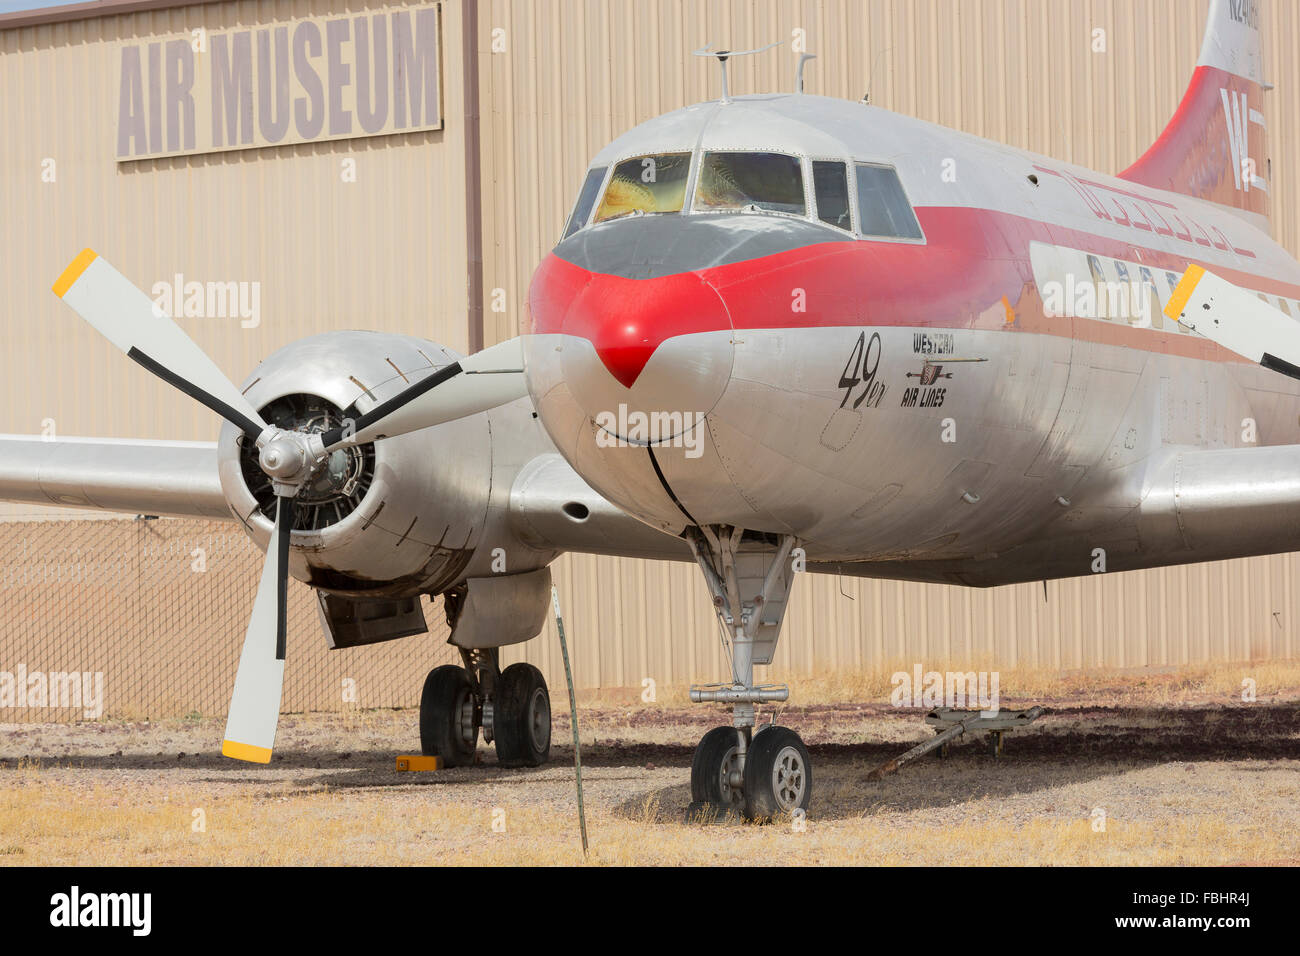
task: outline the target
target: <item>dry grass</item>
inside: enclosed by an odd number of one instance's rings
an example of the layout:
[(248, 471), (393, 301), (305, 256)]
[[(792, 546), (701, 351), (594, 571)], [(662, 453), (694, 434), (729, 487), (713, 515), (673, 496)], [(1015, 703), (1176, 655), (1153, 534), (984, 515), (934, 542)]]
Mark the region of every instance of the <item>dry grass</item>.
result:
[[(994, 761), (973, 745), (957, 749), (950, 760), (924, 760), (881, 782), (866, 782), (867, 770), (929, 733), (913, 712), (889, 708), (889, 674), (813, 678), (793, 688), (802, 708), (785, 710), (782, 721), (798, 729), (813, 749), (816, 793), (805, 831), (787, 822), (766, 827), (684, 824), (693, 743), (721, 716), (716, 710), (665, 702), (586, 705), (581, 716), (592, 864), (986, 864), (1045, 865), (1297, 863), (1300, 854), (1300, 662), (1278, 662), (1153, 674), (1063, 675), (1002, 671), (1003, 697), (1047, 702), (1055, 711), (1009, 742), (1007, 757)], [(398, 774), (391, 761), (417, 739), (415, 712), (407, 710), (285, 716), (276, 763), (264, 768), (236, 764), (217, 755), (222, 721), (213, 718), (0, 727), (0, 866), (57, 864), (581, 864), (567, 721), (556, 715), (554, 763), (538, 770), (504, 770), (486, 746), (479, 766), (429, 774)], [(1241, 677), (1257, 681), (1258, 703), (1241, 702)], [(1106, 814), (1105, 832), (1093, 829), (1098, 808)]]
[[(574, 816), (502, 799), (504, 830), (493, 831), (491, 807), (442, 800), (426, 788), (402, 794), (400, 810), (383, 794), (344, 795), (328, 792), (203, 798), (206, 832), (194, 832), (192, 802), (177, 792), (150, 793), (143, 800), (124, 800), (121, 792), (97, 788), (71, 802), (66, 788), (44, 785), (36, 771), (30, 780), (0, 788), (0, 856), (5, 864), (106, 865), (124, 862), (155, 865), (423, 864), (558, 865), (583, 863)], [(1294, 826), (1280, 830), (1268, 824), (1238, 824), (1210, 815), (1159, 821), (1110, 819), (1104, 832), (1095, 831), (1089, 819), (1034, 819), (1015, 826), (996, 821), (904, 826), (873, 815), (854, 819), (810, 820), (802, 833), (787, 825), (696, 828), (664, 820), (653, 796), (635, 813), (620, 815), (598, 806), (590, 813), (591, 865), (726, 863), (911, 865), (941, 863), (968, 865), (1175, 865), (1300, 860), (1300, 836)]]
[[(1137, 706), (1198, 702), (1213, 699), (1241, 700), (1244, 678), (1255, 680), (1255, 694), (1261, 700), (1300, 695), (1300, 660), (1191, 665), (1177, 668), (1140, 668), (1082, 672), (1035, 668), (999, 668), (990, 662), (964, 660), (925, 662), (926, 671), (998, 671), (1000, 696), (1007, 702), (1049, 703), (1064, 700), (1085, 700), (1092, 704), (1115, 703)], [(848, 701), (887, 700), (895, 685), (890, 680), (894, 673), (913, 673), (914, 662), (900, 660), (870, 671), (829, 671), (791, 680), (791, 699), (803, 705), (830, 704)], [(685, 699), (685, 690), (671, 696)]]

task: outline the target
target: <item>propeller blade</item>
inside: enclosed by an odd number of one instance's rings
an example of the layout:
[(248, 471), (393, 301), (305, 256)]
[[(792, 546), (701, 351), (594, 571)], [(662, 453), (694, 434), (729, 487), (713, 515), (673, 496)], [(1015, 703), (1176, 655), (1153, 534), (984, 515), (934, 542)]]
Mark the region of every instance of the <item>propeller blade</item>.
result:
[(286, 609), (289, 545), (294, 516), (294, 498), (278, 497), (275, 525), (238, 666), (222, 748), (224, 756), (256, 763), (270, 763), (281, 703), (286, 643)]
[(528, 395), (523, 372), (522, 342), (518, 337), (488, 348), (438, 370), (357, 418), (350, 428), (340, 427), (325, 432), (321, 437), (325, 451), (341, 445), (363, 444), (381, 438), (395, 436), (489, 410)]
[(1241, 288), (1195, 265), (1190, 265), (1175, 289), (1164, 310), (1166, 315), (1229, 350), (1274, 371), (1300, 379), (1300, 324), (1286, 313), (1259, 298), (1257, 294)]
[(228, 420), (256, 440), (267, 424), (218, 367), (147, 295), (88, 247), (65, 269), (53, 286), (54, 293), (131, 359)]

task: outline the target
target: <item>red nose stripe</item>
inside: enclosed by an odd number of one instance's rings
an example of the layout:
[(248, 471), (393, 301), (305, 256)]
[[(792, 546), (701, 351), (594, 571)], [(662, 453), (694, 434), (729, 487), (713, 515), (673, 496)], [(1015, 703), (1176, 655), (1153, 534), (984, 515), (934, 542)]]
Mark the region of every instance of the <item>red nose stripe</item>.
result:
[(633, 386), (657, 346), (648, 344), (636, 344), (625, 346), (605, 346), (597, 348), (597, 355), (616, 380), (629, 389)]
[(591, 341), (599, 358), (615, 379), (630, 389), (661, 342), (677, 335), (731, 329), (728, 311), (715, 290), (692, 272), (650, 279), (630, 279), (604, 274), (592, 274), (552, 255), (538, 268), (530, 295), (530, 322), (534, 333), (561, 332)]
[[(1148, 330), (1111, 322), (1080, 322), (1045, 316), (1026, 250), (1032, 241), (1065, 246), (1124, 261), (1139, 257), (1151, 268), (1181, 273), (1191, 261), (1234, 283), (1284, 298), (1300, 298), (1300, 283), (1293, 268), (1270, 275), (1264, 265), (1233, 268), (1204, 257), (1203, 247), (1191, 239), (1191, 214), (1177, 206), (1180, 246), (1172, 250), (1145, 244), (1136, 228), (1125, 238), (1055, 225), (1018, 215), (971, 208), (919, 207), (917, 212), (926, 236), (926, 244), (862, 242), (822, 244), (700, 269), (694, 274), (645, 280), (625, 280), (591, 273), (551, 254), (537, 268), (530, 291), (526, 332), (537, 334), (571, 332), (578, 336), (594, 320), (585, 307), (570, 313), (570, 308), (589, 283), (652, 287), (662, 283), (703, 278), (725, 302), (726, 321), (707, 308), (697, 316), (662, 314), (663, 326), (644, 330), (646, 355), (610, 356), (620, 382), (635, 381), (659, 342), (685, 333), (732, 328), (777, 330), (912, 325), (951, 329), (988, 329), (1072, 337), (1080, 341), (1226, 363), (1241, 359), (1199, 337), (1152, 333)], [(1235, 253), (1251, 263), (1263, 262), (1264, 250), (1237, 248)], [(1008, 323), (1004, 298), (1015, 308), (1015, 323)], [(801, 293), (802, 310), (792, 309), (792, 293)]]

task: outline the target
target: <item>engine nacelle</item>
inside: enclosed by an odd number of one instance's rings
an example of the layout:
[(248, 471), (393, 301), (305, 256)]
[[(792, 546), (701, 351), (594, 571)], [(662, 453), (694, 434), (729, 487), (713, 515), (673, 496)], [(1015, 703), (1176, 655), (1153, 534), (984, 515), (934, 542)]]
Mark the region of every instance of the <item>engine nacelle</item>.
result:
[[(479, 545), (487, 515), (491, 477), (491, 437), (481, 414), (353, 448), (334, 451), (317, 477), (298, 493), (289, 567), (293, 576), (320, 590), (353, 597), (399, 597), (443, 591), (461, 580)], [(244, 394), (269, 424), (322, 431), (366, 412), (424, 376), (462, 356), (435, 344), (408, 336), (366, 331), (328, 332), (295, 342), (273, 353), (256, 368), (244, 384)], [(264, 550), (272, 534), (275, 506), (270, 481), (259, 468), (253, 441), (227, 423), (219, 438), (220, 480), (230, 509)]]

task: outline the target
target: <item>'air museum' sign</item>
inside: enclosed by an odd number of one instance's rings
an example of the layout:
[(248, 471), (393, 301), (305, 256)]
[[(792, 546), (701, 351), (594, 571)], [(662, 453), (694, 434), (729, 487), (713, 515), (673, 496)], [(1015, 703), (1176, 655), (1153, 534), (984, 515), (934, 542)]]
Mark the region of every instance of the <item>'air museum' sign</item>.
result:
[(442, 128), (440, 41), (441, 24), (438, 4), (381, 8), (361, 15), (309, 18), (217, 33), (198, 30), (182, 37), (127, 45), (121, 47), (116, 154), (120, 161), (437, 129)]

